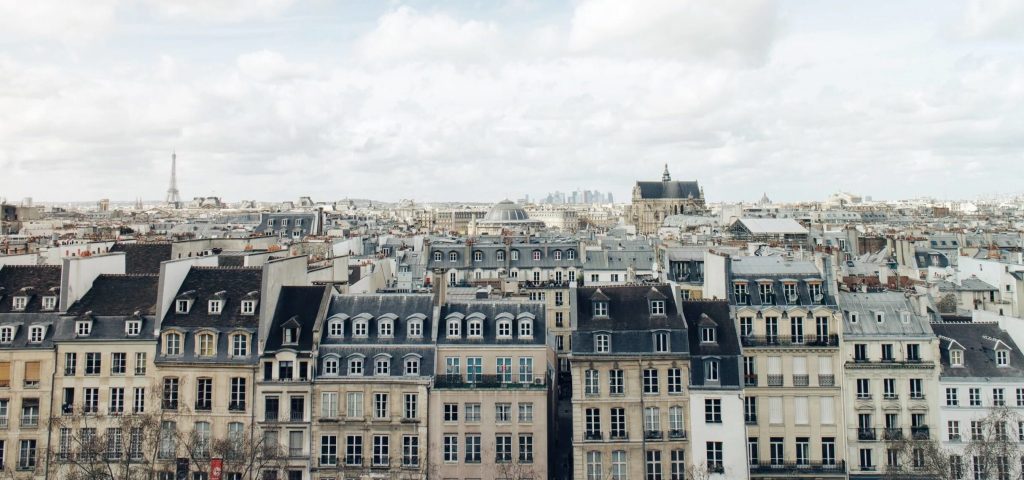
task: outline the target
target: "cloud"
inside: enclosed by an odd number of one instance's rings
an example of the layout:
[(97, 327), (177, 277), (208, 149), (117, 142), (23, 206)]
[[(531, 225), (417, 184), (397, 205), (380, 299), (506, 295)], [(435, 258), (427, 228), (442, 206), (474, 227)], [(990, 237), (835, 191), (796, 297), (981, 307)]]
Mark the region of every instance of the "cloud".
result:
[(1019, 38), (1024, 36), (1024, 2), (1017, 0), (967, 0), (962, 21), (959, 29), (960, 33), (969, 38)]
[(222, 23), (232, 23), (250, 20), (266, 20), (281, 14), (294, 4), (296, 0), (146, 0), (147, 5), (157, 14), (170, 19), (204, 22)]
[(59, 0), (34, 0), (30, 1), (12, 0), (0, 0), (0, 37), (32, 39), (54, 40), (69, 44), (92, 41), (109, 33), (114, 28), (118, 0), (100, 0), (85, 2), (70, 2)]
[(772, 0), (722, 0), (709, 2), (700, 0), (641, 0), (626, 2), (615, 0), (584, 0), (577, 5), (572, 15), (569, 47), (572, 52), (597, 55), (610, 54), (633, 58), (640, 57), (655, 57), (677, 59), (705, 59), (722, 60), (744, 64), (762, 64), (770, 48), (775, 32), (777, 19), (776, 2)]
[(462, 21), (443, 13), (423, 14), (407, 6), (402, 6), (380, 17), (374, 29), (362, 37), (356, 44), (358, 53), (365, 59), (370, 61), (458, 59), (479, 59), (492, 55), (500, 40), (498, 28), (494, 23), (471, 20)]
[(280, 53), (268, 50), (261, 50), (240, 55), (237, 60), (237, 66), (242, 74), (258, 80), (267, 82), (282, 81), (299, 78), (311, 74), (314, 70), (312, 66), (290, 62)]

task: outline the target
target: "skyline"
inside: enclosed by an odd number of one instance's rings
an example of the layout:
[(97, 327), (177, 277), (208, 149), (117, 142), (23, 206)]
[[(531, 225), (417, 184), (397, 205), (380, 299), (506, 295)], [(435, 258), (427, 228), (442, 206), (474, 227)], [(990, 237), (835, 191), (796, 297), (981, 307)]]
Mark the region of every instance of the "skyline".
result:
[(635, 180), (656, 180), (667, 162), (674, 179), (699, 180), (711, 202), (756, 201), (765, 191), (773, 201), (823, 200), (838, 190), (882, 199), (927, 197), (964, 199), (1022, 192), (1015, 180), (1024, 177), (1024, 6), (1005, 0), (983, 0), (827, 5), (795, 0), (706, 3), (650, 0), (634, 10), (608, 0), (554, 3), (525, 0), (498, 2), (345, 2), (275, 0), (160, 3), (111, 0), (78, 4), (0, 0), (0, 195), (13, 202), (27, 196), (45, 202), (164, 197), (170, 170), (170, 151), (178, 151), (178, 186), (185, 200), (200, 196), (262, 200), (360, 198), (394, 202), (407, 197), (422, 202), (489, 202), (581, 187), (610, 193), (625, 203)]

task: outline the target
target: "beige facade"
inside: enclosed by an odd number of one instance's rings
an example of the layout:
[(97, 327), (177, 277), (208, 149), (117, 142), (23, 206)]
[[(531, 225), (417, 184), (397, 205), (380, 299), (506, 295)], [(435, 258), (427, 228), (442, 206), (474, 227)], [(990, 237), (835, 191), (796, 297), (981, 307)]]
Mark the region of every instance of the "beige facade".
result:
[(34, 473), (36, 477), (43, 478), (47, 435), (47, 419), (53, 410), (49, 396), (52, 389), (51, 376), (54, 366), (54, 353), (52, 349), (41, 349), (25, 348), (21, 349), (0, 350), (0, 441), (2, 445), (0, 459), (4, 468), (22, 474)]

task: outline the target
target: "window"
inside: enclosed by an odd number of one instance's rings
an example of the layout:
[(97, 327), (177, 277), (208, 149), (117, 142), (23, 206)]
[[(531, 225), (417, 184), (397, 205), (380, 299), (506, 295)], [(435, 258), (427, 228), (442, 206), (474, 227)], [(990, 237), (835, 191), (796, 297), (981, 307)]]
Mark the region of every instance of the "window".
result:
[[(854, 344), (854, 360), (860, 362), (867, 361), (867, 345), (858, 343), (859, 344)], [(883, 360), (885, 357), (885, 345), (883, 345)], [(890, 347), (892, 345), (887, 345)]]
[(917, 378), (909, 379), (910, 398), (915, 399), (923, 399), (924, 397), (922, 379)]
[(650, 311), (651, 315), (665, 315), (665, 300), (652, 300), (650, 303)]
[(613, 369), (609, 371), (609, 395), (624, 395), (624, 371), (620, 369)]
[(30, 470), (36, 467), (37, 458), (36, 460), (37, 441), (33, 439), (20, 441), (19, 457), (18, 468), (22, 470)]
[(57, 304), (57, 296), (43, 296), (42, 299), (42, 309), (46, 311), (51, 311), (55, 309)]
[(237, 333), (231, 336), (232, 356), (238, 357), (248, 356), (248, 335)]
[(76, 336), (86, 336), (90, 335), (91, 331), (92, 323), (91, 321), (80, 321), (76, 323)]
[(247, 391), (247, 380), (243, 377), (232, 377), (230, 380), (230, 395), (229, 410), (234, 411), (244, 411), (246, 407)]
[(533, 357), (519, 357), (519, 383), (533, 383)]
[(390, 357), (379, 357), (375, 359), (374, 366), (374, 375), (381, 376), (385, 376), (390, 374)]
[(388, 466), (390, 462), (390, 437), (386, 435), (374, 435), (373, 440), (373, 466)]
[(946, 406), (959, 406), (958, 392), (958, 388), (946, 388), (945, 392), (946, 394)]
[(585, 411), (585, 439), (601, 439), (601, 416), (599, 408), (587, 408)]
[(716, 360), (707, 360), (704, 364), (705, 382), (715, 382), (719, 381), (719, 362)]
[(163, 383), (163, 409), (177, 409), (178, 405), (179, 391), (178, 392), (179, 384), (179, 379), (175, 377), (165, 377)]
[(212, 410), (212, 394), (213, 384), (211, 378), (197, 378), (197, 389), (195, 409), (198, 410)]
[(346, 408), (347, 406), (346, 417), (354, 419), (359, 419), (363, 417), (363, 392), (348, 392), (346, 395)]
[(495, 403), (495, 419), (496, 423), (507, 423), (511, 422), (511, 403)]
[(604, 301), (593, 301), (594, 312), (594, 316), (599, 317), (608, 317), (608, 303)]
[(654, 352), (659, 353), (669, 352), (669, 334), (664, 332), (658, 332), (653, 334)]
[(656, 434), (660, 437), (661, 430), (660, 415), (660, 409), (657, 407), (644, 407), (644, 428), (645, 434)]
[(610, 480), (627, 480), (627, 458), (625, 450), (617, 450), (612, 452), (612, 462)]
[(473, 254), (473, 258), (474, 262), (479, 262), (483, 261), (483, 252), (479, 251), (474, 251)]
[[(21, 418), (21, 427), (34, 427), (38, 426), (40, 409), (39, 411), (39, 399), (26, 398), (22, 399)], [(95, 397), (98, 403), (98, 389), (93, 388), (95, 392)]]
[(445, 403), (443, 406), (443, 417), (445, 422), (458, 422), (458, 415), (459, 405), (456, 403)]
[(667, 370), (667, 374), (668, 394), (678, 394), (683, 393), (681, 368), (670, 368)]
[(415, 318), (417, 319), (410, 319), (407, 323), (407, 336), (410, 338), (421, 338), (423, 334), (423, 323), (421, 319)]
[(72, 376), (76, 375), (77, 365), (77, 354), (73, 352), (66, 352), (64, 358), (64, 376)]
[(870, 399), (871, 397), (869, 379), (862, 379), (856, 379), (856, 397), (859, 399)]
[(145, 410), (145, 406), (146, 392), (144, 387), (134, 387), (133, 392), (133, 413), (143, 413)]
[(519, 434), (519, 463), (533, 463), (534, 458), (533, 455), (533, 447), (534, 443), (532, 434)]
[(403, 458), (402, 462), (403, 466), (414, 467), (419, 465), (419, 436), (408, 436), (403, 436)]
[(446, 462), (453, 463), (458, 461), (458, 435), (444, 435), (443, 442), (443, 460)]
[(706, 327), (701, 327), (701, 343), (716, 343), (716, 332), (714, 327), (704, 326)]
[(723, 455), (723, 442), (706, 442), (706, 452), (707, 466), (709, 471), (722, 473), (724, 472)]
[(981, 396), (981, 392), (980, 388), (969, 388), (969, 405), (973, 407), (976, 406), (982, 406)]
[(1002, 388), (993, 388), (993, 406), (1005, 406), (1004, 389)]
[(45, 327), (37, 325), (29, 327), (29, 342), (34, 343), (39, 343), (43, 341), (45, 331)]
[(610, 437), (614, 439), (617, 438), (622, 439), (627, 437), (626, 428), (626, 424), (625, 409), (621, 407), (614, 407), (610, 409), (610, 422), (611, 426), (610, 433)]
[(405, 359), (404, 364), (404, 375), (414, 376), (419, 375), (420, 371), (420, 361), (419, 357), (414, 356), (410, 356)]
[(101, 354), (97, 352), (90, 352), (86, 354), (86, 362), (85, 375), (99, 375), (101, 371)]
[(346, 440), (346, 456), (345, 461), (346, 465), (355, 466), (361, 466), (363, 463), (363, 437), (360, 435), (347, 435)]
[(359, 357), (354, 357), (349, 360), (348, 367), (348, 375), (353, 376), (359, 376), (363, 375), (363, 358)]
[(321, 442), (320, 465), (333, 466), (337, 464), (337, 437), (334, 435), (321, 435)]
[(123, 352), (115, 352), (111, 354), (111, 375), (123, 375), (126, 373), (127, 365), (127, 354)]
[(246, 315), (255, 315), (256, 300), (243, 300), (241, 303), (241, 314)]
[(339, 361), (335, 358), (331, 357), (325, 359), (323, 363), (322, 374), (326, 376), (331, 376), (338, 375), (339, 371)]
[(223, 301), (219, 300), (210, 300), (208, 303), (208, 313), (212, 315), (216, 315), (220, 314), (223, 306)]
[(414, 419), (418, 417), (418, 395), (415, 393), (405, 393), (404, 396), (404, 419)]
[(518, 328), (519, 332), (518, 334), (520, 338), (532, 338), (533, 334), (533, 324), (532, 320), (526, 319), (520, 319), (518, 322)]
[(177, 333), (172, 332), (165, 334), (164, 340), (164, 354), (170, 356), (176, 356), (181, 355), (181, 335)]
[(596, 334), (594, 338), (595, 338), (595, 353), (610, 353), (610, 334)]
[(336, 418), (338, 414), (338, 392), (322, 392), (320, 408), (320, 415), (325, 418)]
[(512, 439), (511, 435), (503, 434), (497, 434), (495, 438), (495, 460), (498, 464), (512, 461)]
[(366, 338), (368, 335), (368, 320), (360, 318), (353, 321), (353, 336), (357, 338)]
[(963, 367), (963, 350), (957, 349), (949, 349), (950, 356), (950, 360), (951, 366), (956, 367)]
[(440, 262), (443, 260), (443, 256), (442, 252), (436, 251), (433, 254), (433, 260), (436, 262)]
[(381, 419), (385, 419), (389, 417), (388, 393), (374, 393), (374, 418)]
[(996, 360), (997, 366), (1002, 367), (1007, 367), (1009, 364), (1009, 351), (1004, 349), (1000, 349), (996, 351)]
[(748, 396), (744, 398), (744, 413), (745, 423), (750, 424), (757, 424), (757, 404), (756, 400), (758, 397)]
[(480, 403), (467, 403), (464, 405), (465, 413), (464, 417), (466, 422), (471, 422), (475, 423), (480, 422), (480, 417), (481, 407)]
[(722, 408), (721, 399), (705, 399), (705, 423), (722, 423)]
[(459, 338), (461, 335), (461, 327), (459, 319), (452, 319), (447, 321), (447, 337), (452, 338)]
[(191, 301), (184, 299), (180, 299), (175, 302), (176, 304), (176, 313), (183, 314), (187, 314), (191, 305)]
[(600, 395), (599, 380), (599, 371), (594, 369), (589, 369), (585, 371), (584, 380), (584, 394), (588, 396), (595, 396)]
[(109, 393), (109, 412), (112, 414), (120, 414), (124, 412), (125, 391), (123, 387), (111, 387)]
[[(534, 406), (532, 402), (521, 402), (517, 405), (519, 410), (518, 421), (521, 423), (532, 423), (533, 421)], [(479, 417), (479, 404), (475, 404), (478, 410), (477, 417)]]
[(643, 369), (643, 394), (659, 394), (658, 372), (657, 369)]
[(142, 376), (146, 375), (147, 369), (147, 352), (135, 352), (135, 359), (134, 374), (138, 376)]
[(603, 480), (603, 465), (600, 451), (588, 451), (586, 455), (586, 480)]

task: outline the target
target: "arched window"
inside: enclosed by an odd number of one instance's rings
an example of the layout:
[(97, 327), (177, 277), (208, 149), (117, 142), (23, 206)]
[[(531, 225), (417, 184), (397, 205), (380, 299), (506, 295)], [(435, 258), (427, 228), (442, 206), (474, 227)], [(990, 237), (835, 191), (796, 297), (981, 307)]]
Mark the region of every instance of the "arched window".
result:
[(434, 261), (439, 262), (443, 261), (443, 256), (442, 252), (436, 251), (435, 251), (433, 255), (433, 257)]
[(248, 335), (241, 333), (236, 333), (231, 336), (232, 356), (239, 357), (248, 355)]
[(164, 335), (164, 355), (173, 356), (181, 355), (181, 337), (180, 333), (170, 332)]
[(412, 338), (422, 338), (423, 334), (423, 323), (422, 319), (416, 318), (410, 318), (407, 323), (407, 337)]
[(374, 374), (379, 376), (384, 375), (390, 375), (390, 358), (386, 356), (382, 356), (375, 359), (374, 366)]
[(420, 369), (420, 358), (415, 356), (409, 356), (405, 358), (404, 365), (404, 375), (419, 375)]
[(512, 337), (512, 322), (509, 320), (499, 320), (497, 323), (497, 337), (506, 339)]
[(482, 321), (478, 319), (473, 319), (468, 322), (468, 326), (467, 337), (474, 338), (478, 338), (482, 337)]
[(322, 374), (331, 376), (338, 375), (339, 369), (339, 364), (338, 359), (334, 358), (328, 358), (324, 360), (323, 366), (323, 370)]
[(353, 376), (359, 376), (363, 375), (364, 368), (364, 359), (358, 356), (349, 359), (348, 364), (348, 375)]
[(520, 319), (518, 322), (519, 337), (524, 338), (529, 338), (533, 336), (533, 324), (532, 320), (528, 319)]
[(393, 333), (394, 329), (393, 319), (389, 318), (383, 318), (378, 320), (378, 337), (387, 338), (393, 337)]
[(483, 261), (483, 252), (481, 251), (474, 251), (473, 254), (473, 258), (474, 262), (479, 262)]
[(11, 326), (8, 326), (0, 328), (0, 343), (10, 343), (13, 341), (15, 329)]
[(532, 257), (534, 261), (538, 261), (541, 259), (542, 253), (540, 250), (533, 250), (532, 255)]
[(511, 250), (510, 257), (512, 261), (518, 261), (519, 259), (519, 251), (517, 250)]
[(357, 338), (366, 338), (368, 335), (368, 324), (367, 320), (363, 318), (360, 318), (353, 321), (353, 336)]
[(209, 333), (201, 333), (196, 337), (197, 351), (197, 355), (201, 357), (210, 357), (215, 354), (214, 341), (214, 335)]
[(29, 328), (29, 342), (34, 343), (39, 343), (43, 340), (45, 333), (45, 326), (36, 325)]
[(455, 262), (458, 260), (458, 256), (457, 252), (450, 252), (449, 255), (449, 261), (451, 262)]
[(570, 260), (574, 260), (576, 256), (576, 253), (574, 249), (569, 249), (566, 251), (567, 259)]
[(344, 334), (344, 322), (340, 319), (331, 319), (328, 324), (328, 336), (333, 337), (342, 337)]
[(559, 250), (555, 250), (553, 253), (554, 260), (558, 261), (562, 259), (562, 252)]
[(495, 252), (497, 262), (498, 261), (504, 261), (505, 259), (505, 251), (501, 250), (499, 250)]

